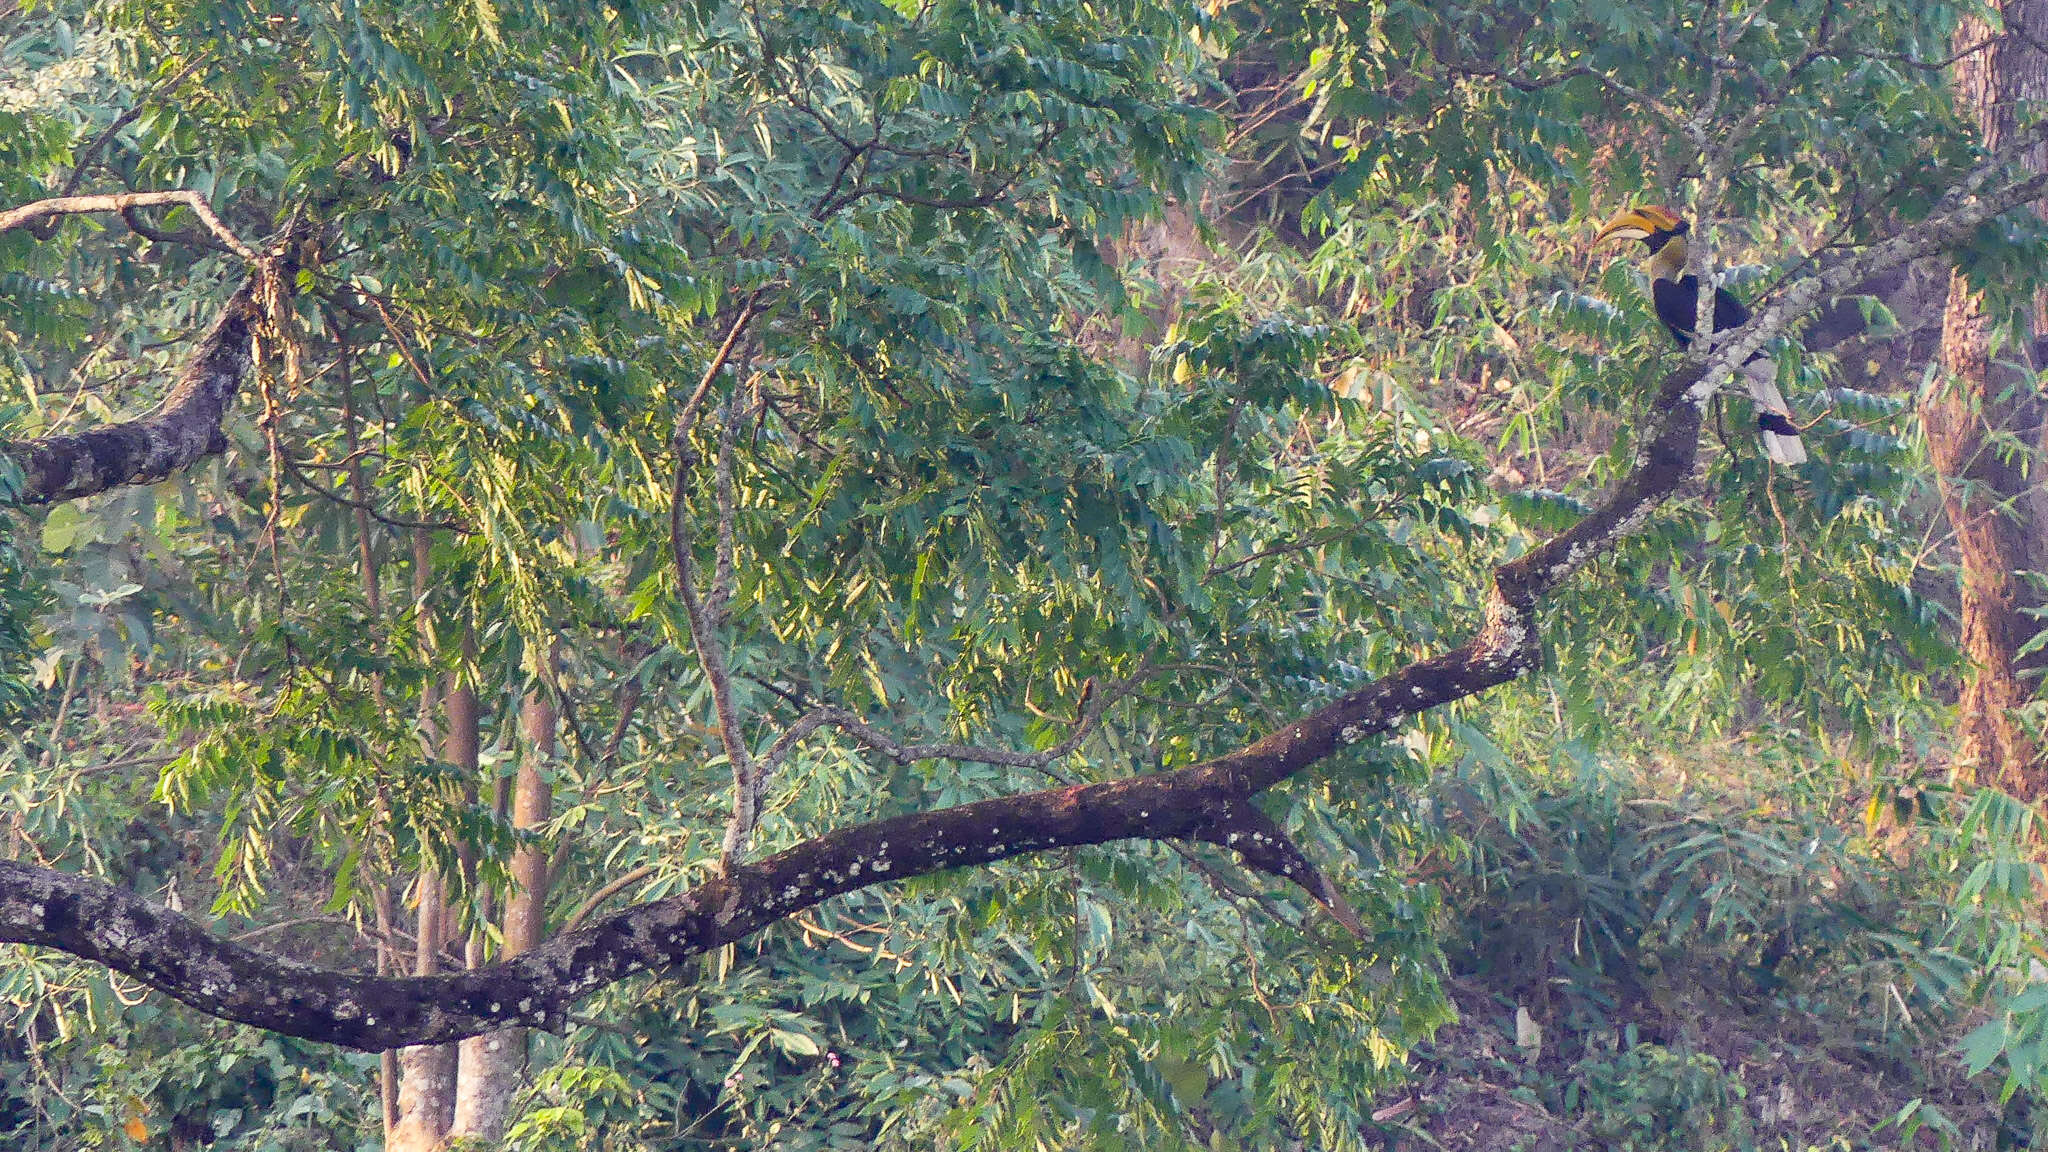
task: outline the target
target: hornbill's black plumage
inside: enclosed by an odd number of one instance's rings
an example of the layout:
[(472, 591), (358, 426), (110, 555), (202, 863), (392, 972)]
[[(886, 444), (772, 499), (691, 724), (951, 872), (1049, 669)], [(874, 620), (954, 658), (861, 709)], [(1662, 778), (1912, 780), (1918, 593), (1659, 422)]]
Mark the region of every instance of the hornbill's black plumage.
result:
[[(1699, 280), (1685, 271), (1687, 222), (1665, 207), (1645, 206), (1623, 212), (1608, 223), (1596, 237), (1596, 243), (1612, 238), (1641, 240), (1650, 253), (1651, 296), (1655, 312), (1681, 347), (1691, 344), (1698, 313)], [(1760, 353), (1743, 365), (1742, 374), (1755, 407), (1766, 453), (1774, 462), (1790, 465), (1805, 462), (1806, 454), (1789, 408), (1775, 382), (1775, 364)], [(1717, 334), (1739, 328), (1750, 320), (1750, 311), (1725, 288), (1716, 288), (1712, 325)]]

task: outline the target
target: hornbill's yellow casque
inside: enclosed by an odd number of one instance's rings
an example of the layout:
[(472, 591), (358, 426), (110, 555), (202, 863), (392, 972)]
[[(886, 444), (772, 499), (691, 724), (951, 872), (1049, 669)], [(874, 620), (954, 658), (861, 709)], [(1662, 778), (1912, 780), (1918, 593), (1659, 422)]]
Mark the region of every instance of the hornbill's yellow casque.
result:
[[(1699, 285), (1697, 276), (1685, 274), (1687, 222), (1666, 207), (1640, 206), (1619, 214), (1596, 235), (1596, 244), (1612, 238), (1642, 240), (1651, 255), (1647, 267), (1655, 312), (1681, 347), (1690, 345), (1697, 316)], [(1803, 463), (1807, 457), (1789, 408), (1775, 382), (1775, 364), (1760, 353), (1743, 365), (1742, 372), (1748, 392), (1755, 404), (1766, 455), (1775, 462), (1788, 465)], [(1750, 311), (1725, 288), (1716, 288), (1713, 315), (1714, 332), (1724, 332), (1740, 327), (1750, 319)]]

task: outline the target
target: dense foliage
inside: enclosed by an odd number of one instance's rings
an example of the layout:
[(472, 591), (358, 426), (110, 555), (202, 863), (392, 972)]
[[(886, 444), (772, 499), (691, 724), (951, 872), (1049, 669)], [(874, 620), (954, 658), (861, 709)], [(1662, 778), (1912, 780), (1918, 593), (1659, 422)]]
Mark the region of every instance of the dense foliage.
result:
[[(81, 191), (196, 189), (245, 242), (294, 246), (221, 455), (166, 480), (11, 517), (0, 551), (0, 812), (10, 856), (111, 879), (313, 963), (393, 967), (421, 871), (436, 871), (487, 951), (514, 851), (538, 847), (552, 863), (551, 927), (705, 879), (729, 842), (734, 752), (779, 760), (750, 840), (762, 854), (868, 818), (1197, 763), (1472, 630), (1488, 569), (1577, 518), (1633, 458), (1635, 417), (1668, 351), (1627, 266), (1583, 242), (1618, 204), (1691, 200), (1735, 287), (1760, 300), (1808, 249), (1859, 242), (1926, 215), (1978, 154), (1943, 82), (1954, 7), (1903, 2), (1201, 5), (1162, 0), (734, 5), (52, 2), (0, 6), (0, 207)], [(1812, 1014), (1867, 1051), (1940, 1063), (2031, 946), (2027, 811), (1937, 778), (1943, 688), (1956, 666), (1909, 395), (1921, 369), (1874, 295), (1842, 353), (1776, 349), (1820, 450), (1794, 475), (1761, 460), (1734, 401), (1695, 486), (1547, 610), (1541, 674), (1339, 756), (1264, 802), (1357, 907), (1363, 939), (1212, 849), (1160, 842), (1061, 852), (836, 899), (694, 968), (621, 983), (587, 1000), (568, 1036), (538, 1038), (510, 1147), (1350, 1148), (1394, 1138), (1409, 1056), (1484, 988), (1575, 1038), (1534, 1094), (1604, 1147), (1734, 1147), (1751, 1136), (1734, 1064), (1671, 1021), (1718, 1005)], [(0, 1138), (38, 1147), (356, 1148), (378, 1131), (377, 1061), (208, 1021), (77, 960), (14, 949), (0, 978)], [(0, 434), (19, 441), (146, 411), (249, 270), (187, 211), (148, 209), (0, 233)], [(1926, 1073), (1941, 1102), (1854, 1112), (1832, 1137), (1855, 1142), (2023, 1112), (2048, 1049), (2025, 999), (1972, 1037), (1970, 1072)], [(780, 741), (819, 705), (850, 709), (902, 742), (1077, 750), (1047, 766), (890, 757), (830, 727)], [(1988, 229), (1964, 259), (1974, 277), (2020, 296), (2039, 238), (2017, 223)], [(459, 687), (482, 702), (481, 767), (448, 756), (443, 703)], [(506, 795), (536, 755), (554, 804), (543, 823), (515, 829)], [(524, 700), (553, 702), (561, 739), (537, 754), (517, 726)], [(706, 674), (705, 620), (731, 677)], [(1095, 691), (1128, 683), (1086, 729)]]

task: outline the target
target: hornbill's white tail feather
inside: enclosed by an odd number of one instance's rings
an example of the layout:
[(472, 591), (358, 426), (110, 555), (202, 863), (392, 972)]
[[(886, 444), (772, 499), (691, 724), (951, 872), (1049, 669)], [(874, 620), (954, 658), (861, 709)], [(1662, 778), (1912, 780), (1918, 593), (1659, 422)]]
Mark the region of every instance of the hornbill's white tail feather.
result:
[(1748, 392), (1756, 407), (1759, 426), (1766, 454), (1773, 462), (1783, 465), (1796, 465), (1806, 462), (1807, 455), (1797, 429), (1791, 420), (1791, 411), (1776, 384), (1776, 367), (1774, 362), (1764, 357), (1750, 361), (1743, 366), (1742, 373)]

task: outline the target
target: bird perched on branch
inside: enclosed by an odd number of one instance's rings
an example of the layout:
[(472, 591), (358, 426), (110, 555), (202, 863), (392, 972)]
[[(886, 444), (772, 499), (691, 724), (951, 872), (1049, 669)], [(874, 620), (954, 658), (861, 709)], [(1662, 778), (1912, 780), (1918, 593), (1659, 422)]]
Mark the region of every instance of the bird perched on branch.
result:
[[(1651, 296), (1656, 314), (1682, 348), (1692, 342), (1698, 309), (1699, 277), (1685, 273), (1688, 222), (1664, 206), (1641, 206), (1622, 212), (1604, 226), (1595, 239), (1596, 244), (1611, 239), (1639, 239), (1651, 254), (1646, 267), (1651, 279)], [(1766, 455), (1777, 464), (1796, 465), (1808, 459), (1789, 407), (1776, 384), (1775, 363), (1759, 353), (1742, 366), (1741, 373), (1755, 408)], [(1725, 288), (1716, 288), (1713, 313), (1713, 332), (1723, 333), (1740, 327), (1749, 321), (1751, 312)]]

